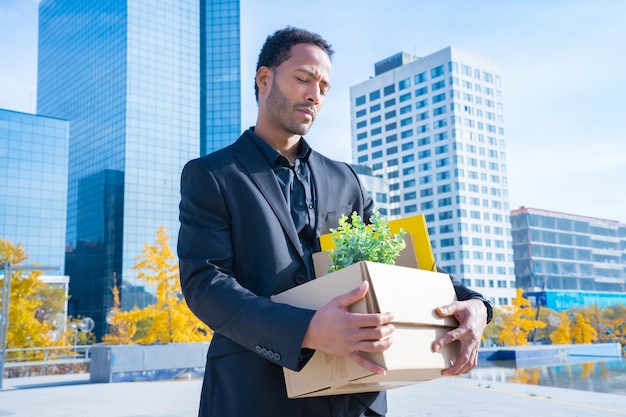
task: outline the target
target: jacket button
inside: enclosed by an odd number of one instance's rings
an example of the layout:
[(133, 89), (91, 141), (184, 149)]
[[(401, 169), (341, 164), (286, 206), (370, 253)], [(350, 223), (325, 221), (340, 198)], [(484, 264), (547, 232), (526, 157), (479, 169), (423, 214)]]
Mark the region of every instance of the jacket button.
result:
[(298, 284), (302, 284), (306, 282), (307, 282), (306, 277), (302, 276), (303, 275), (300, 275), (296, 276), (296, 283)]
[(265, 348), (263, 348), (261, 349), (261, 353), (263, 356), (267, 356), (268, 352), (269, 351)]
[(256, 352), (260, 354), (261, 354), (262, 350), (261, 346), (257, 345), (255, 348)]
[(274, 353), (273, 359), (278, 362), (279, 360), (280, 362), (281, 356), (279, 353)]

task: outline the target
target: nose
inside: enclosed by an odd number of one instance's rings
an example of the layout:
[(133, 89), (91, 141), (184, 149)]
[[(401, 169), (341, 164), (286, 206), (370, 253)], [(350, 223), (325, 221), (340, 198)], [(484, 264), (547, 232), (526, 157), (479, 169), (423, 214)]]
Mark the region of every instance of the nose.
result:
[(308, 89), (306, 99), (308, 103), (315, 105), (317, 105), (321, 103), (323, 99), (323, 94), (322, 94), (320, 85), (317, 83), (311, 83), (311, 88)]

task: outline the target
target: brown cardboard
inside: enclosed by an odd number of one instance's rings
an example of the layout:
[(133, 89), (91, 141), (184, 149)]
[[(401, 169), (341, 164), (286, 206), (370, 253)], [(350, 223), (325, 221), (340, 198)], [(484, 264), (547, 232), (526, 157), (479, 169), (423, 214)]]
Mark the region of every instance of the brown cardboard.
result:
[[(365, 298), (352, 306), (349, 311), (360, 313), (393, 312), (395, 331), (393, 335), (394, 342), (388, 350), (381, 353), (367, 354), (369, 359), (388, 370), (384, 376), (371, 373), (347, 358), (316, 351), (312, 358), (300, 372), (284, 369), (288, 397), (292, 398), (385, 390), (439, 377), (441, 370), (448, 368), (457, 356), (460, 345), (456, 342), (446, 346), (437, 353), (432, 352), (431, 346), (435, 340), (458, 325), (454, 318), (440, 318), (434, 310), (437, 306), (447, 305), (457, 299), (449, 275), (402, 266), (388, 265), (370, 262), (360, 262), (346, 268), (323, 276), (272, 297), (274, 301), (305, 308), (318, 309), (333, 298), (357, 288), (362, 281), (368, 281), (371, 287)], [(315, 254), (314, 259), (322, 255)]]

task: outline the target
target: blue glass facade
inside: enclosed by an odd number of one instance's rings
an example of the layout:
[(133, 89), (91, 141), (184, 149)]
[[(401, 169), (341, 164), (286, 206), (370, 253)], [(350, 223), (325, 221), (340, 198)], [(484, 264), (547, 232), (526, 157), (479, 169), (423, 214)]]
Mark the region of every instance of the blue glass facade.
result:
[(40, 3), (39, 34), (38, 113), (71, 121), (69, 156), (69, 183), (67, 205), (66, 274), (70, 276), (70, 314), (92, 317), (96, 323), (95, 332), (99, 338), (106, 331), (106, 314), (112, 303), (111, 289), (115, 281), (120, 288), (123, 308), (142, 306), (154, 300), (149, 288), (144, 288), (133, 268), (146, 243), (153, 244), (158, 227), (164, 225), (172, 237), (178, 232), (179, 174), (185, 162), (200, 154), (200, 6), (198, 1), (154, 2), (147, 0), (112, 0), (100, 1), (64, 0), (45, 0)]
[(0, 109), (0, 237), (15, 244), (21, 243), (28, 256), (26, 263), (57, 267), (63, 272), (65, 259), (64, 253), (66, 226), (66, 211), (69, 134), (69, 125), (68, 121)]
[(240, 0), (213, 0), (211, 1), (201, 1), (201, 87), (201, 154), (205, 155), (233, 143), (241, 133), (241, 79), (240, 56)]
[(626, 293), (626, 225), (619, 222), (527, 208), (522, 208), (511, 213), (512, 232), (516, 280), (518, 287), (527, 289), (534, 288), (549, 290), (592, 291)]

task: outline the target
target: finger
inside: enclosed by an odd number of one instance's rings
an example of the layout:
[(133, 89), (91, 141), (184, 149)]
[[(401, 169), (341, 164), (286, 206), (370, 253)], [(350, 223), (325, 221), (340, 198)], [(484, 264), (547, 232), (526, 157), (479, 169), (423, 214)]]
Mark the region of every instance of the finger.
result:
[(452, 366), (442, 371), (442, 376), (452, 376), (461, 375), (469, 372), (476, 367), (477, 363), (477, 349), (471, 349), (460, 355)]
[(388, 337), (392, 335), (395, 330), (395, 326), (391, 324), (384, 324), (386, 325), (375, 327), (365, 327), (361, 328), (355, 333), (355, 337), (360, 341), (375, 341), (383, 339)]
[(390, 348), (393, 343), (393, 337), (387, 337), (382, 339), (377, 340), (365, 341), (360, 341), (355, 344), (355, 350), (363, 352), (368, 352), (372, 353), (377, 352), (382, 352)]
[(351, 291), (345, 294), (339, 296), (334, 299), (334, 302), (340, 307), (346, 309), (353, 304), (357, 302), (362, 299), (366, 294), (370, 285), (367, 281), (363, 281), (358, 287)]
[(438, 307), (437, 306), (436, 311), (441, 317), (445, 317), (452, 316), (457, 312), (458, 306), (458, 302), (453, 302), (453, 303), (443, 306)]
[(381, 375), (386, 375), (386, 370), (385, 368), (374, 363), (366, 359), (360, 354), (355, 352), (348, 357), (362, 367), (373, 373)]
[(463, 333), (462, 329), (457, 328), (448, 332), (438, 339), (433, 343), (432, 348), (433, 352), (437, 352), (444, 346), (448, 344), (457, 340), (460, 340)]
[(356, 313), (352, 313), (351, 319), (353, 324), (355, 328), (375, 328), (382, 327), (388, 325), (393, 321), (394, 317), (393, 313), (389, 312), (384, 313), (376, 313), (366, 314)]

